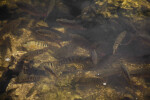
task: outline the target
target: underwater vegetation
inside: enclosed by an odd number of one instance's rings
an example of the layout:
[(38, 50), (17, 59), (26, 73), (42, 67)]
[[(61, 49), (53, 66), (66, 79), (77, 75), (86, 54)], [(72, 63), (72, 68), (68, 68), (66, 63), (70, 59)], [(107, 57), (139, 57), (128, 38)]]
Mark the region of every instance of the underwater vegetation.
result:
[(150, 23), (150, 2), (147, 0), (104, 0), (25, 0), (21, 1), (17, 0), (1, 0), (0, 3), (0, 100), (76, 100), (149, 100), (150, 96), (150, 31), (149, 27)]

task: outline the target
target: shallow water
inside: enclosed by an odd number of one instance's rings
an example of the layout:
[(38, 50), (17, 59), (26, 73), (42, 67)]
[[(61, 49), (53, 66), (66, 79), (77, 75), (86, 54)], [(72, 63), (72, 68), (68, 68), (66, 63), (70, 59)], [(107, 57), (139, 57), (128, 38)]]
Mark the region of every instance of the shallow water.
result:
[(150, 0), (136, 0), (132, 1), (128, 0), (115, 0), (117, 1), (109, 0), (66, 0), (21, 0), (23, 1), (15, 0), (1, 0), (0, 3), (0, 99), (3, 100), (77, 100), (150, 100), (150, 31), (149, 27), (150, 23)]

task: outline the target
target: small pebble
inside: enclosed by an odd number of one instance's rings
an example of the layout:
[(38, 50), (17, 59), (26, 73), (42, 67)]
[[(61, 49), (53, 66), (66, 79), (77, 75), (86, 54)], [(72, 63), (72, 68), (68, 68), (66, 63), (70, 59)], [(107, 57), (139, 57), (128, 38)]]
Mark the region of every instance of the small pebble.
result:
[(10, 58), (6, 58), (5, 61), (10, 61)]
[(103, 85), (106, 85), (106, 83), (103, 83)]

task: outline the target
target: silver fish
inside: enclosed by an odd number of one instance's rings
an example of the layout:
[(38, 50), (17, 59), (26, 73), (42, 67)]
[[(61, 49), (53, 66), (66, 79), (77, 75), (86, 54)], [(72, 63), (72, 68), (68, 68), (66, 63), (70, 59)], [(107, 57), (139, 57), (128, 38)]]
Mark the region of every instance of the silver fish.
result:
[(113, 53), (114, 55), (117, 50), (122, 41), (126, 35), (127, 33), (128, 32), (124, 31), (120, 33), (116, 39), (115, 42), (113, 46)]

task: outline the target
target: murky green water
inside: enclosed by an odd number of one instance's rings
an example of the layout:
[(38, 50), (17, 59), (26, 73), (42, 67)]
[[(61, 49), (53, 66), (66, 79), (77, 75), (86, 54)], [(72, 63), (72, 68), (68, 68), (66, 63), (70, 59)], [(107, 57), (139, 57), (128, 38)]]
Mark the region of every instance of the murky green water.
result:
[(150, 23), (150, 1), (148, 0), (96, 0), (21, 0), (23, 1), (15, 0), (1, 0), (0, 3), (0, 99), (3, 100), (149, 100), (150, 98), (150, 31), (149, 27)]

